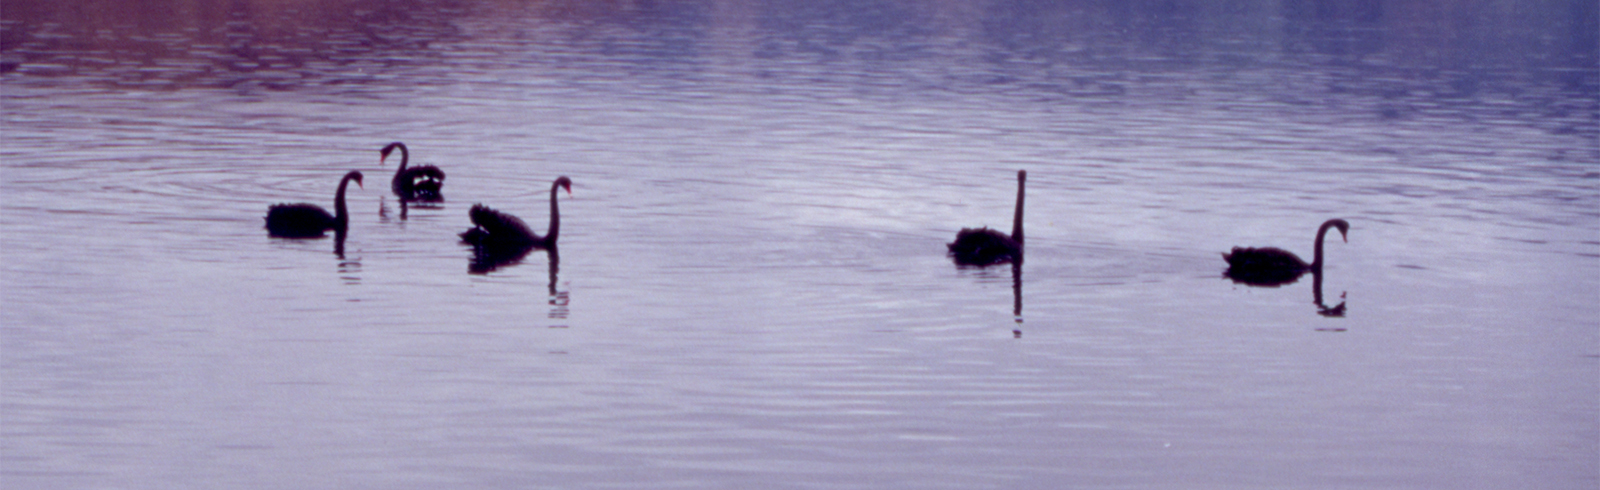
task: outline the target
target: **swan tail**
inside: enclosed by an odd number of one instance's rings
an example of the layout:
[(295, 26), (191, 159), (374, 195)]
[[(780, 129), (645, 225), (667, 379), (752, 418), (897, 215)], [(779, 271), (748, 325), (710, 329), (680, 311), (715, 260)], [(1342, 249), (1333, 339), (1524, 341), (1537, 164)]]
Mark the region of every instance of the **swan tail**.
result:
[(413, 201), (442, 201), (441, 189), (445, 177), (443, 171), (434, 166), (420, 166), (410, 168), (398, 173), (395, 178), (393, 184), (394, 191), (404, 200)]

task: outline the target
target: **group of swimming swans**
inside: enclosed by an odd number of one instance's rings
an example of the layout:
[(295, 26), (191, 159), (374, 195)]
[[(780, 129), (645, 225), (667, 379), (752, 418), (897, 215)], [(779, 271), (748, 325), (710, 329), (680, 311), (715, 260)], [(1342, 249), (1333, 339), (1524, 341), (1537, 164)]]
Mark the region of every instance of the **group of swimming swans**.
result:
[[(558, 239), (560, 222), (556, 190), (564, 189), (571, 194), (571, 179), (562, 175), (554, 181), (551, 188), (549, 228), (544, 236), (537, 234), (521, 219), (477, 203), (468, 212), (474, 227), (458, 235), (464, 243), (472, 245), (479, 254), (502, 256), (513, 255), (536, 249), (554, 250)], [(270, 236), (285, 238), (307, 238), (324, 236), (329, 229), (342, 237), (349, 227), (345, 197), (348, 184), (353, 181), (362, 187), (363, 174), (359, 171), (350, 171), (341, 180), (335, 194), (333, 215), (317, 205), (306, 203), (273, 205), (269, 207), (264, 224)], [(409, 155), (404, 143), (394, 142), (381, 149), (380, 166), (396, 148), (401, 152), (401, 162), (391, 182), (391, 189), (402, 202), (438, 202), (443, 200), (442, 187), (445, 177), (444, 172), (435, 166), (408, 167)]]
[[(571, 194), (571, 179), (562, 175), (551, 186), (549, 228), (544, 237), (534, 233), (525, 222), (515, 216), (475, 203), (468, 213), (474, 227), (460, 234), (463, 243), (470, 244), (481, 254), (513, 254), (535, 249), (554, 250), (559, 234), (560, 218), (557, 199), (558, 190), (564, 189)], [(1331, 219), (1322, 224), (1316, 235), (1313, 262), (1307, 263), (1292, 253), (1279, 248), (1254, 248), (1236, 247), (1222, 256), (1229, 265), (1225, 275), (1237, 282), (1255, 285), (1274, 286), (1293, 282), (1306, 272), (1320, 274), (1323, 264), (1324, 237), (1329, 229), (1337, 229), (1347, 243), (1349, 223), (1342, 219)], [(1026, 171), (1019, 171), (1012, 230), (1009, 236), (987, 227), (961, 229), (953, 242), (947, 244), (949, 256), (959, 265), (982, 266), (1022, 261), (1024, 246), (1023, 223)], [(342, 178), (335, 194), (335, 215), (311, 204), (282, 204), (271, 206), (265, 219), (270, 236), (290, 238), (322, 236), (327, 230), (334, 230), (342, 236), (348, 225), (345, 194), (348, 183), (354, 181), (361, 186), (362, 172), (352, 170)], [(392, 190), (404, 202), (436, 202), (442, 199), (443, 171), (433, 166), (408, 167), (408, 152), (404, 144), (396, 142), (381, 149), (380, 164), (398, 147), (403, 158), (392, 182)]]
[[(1293, 282), (1307, 272), (1320, 274), (1323, 264), (1325, 236), (1328, 230), (1336, 228), (1346, 242), (1349, 223), (1342, 219), (1330, 219), (1321, 225), (1316, 235), (1313, 262), (1307, 263), (1291, 252), (1275, 247), (1255, 248), (1235, 247), (1229, 252), (1221, 254), (1230, 267), (1224, 274), (1237, 282), (1263, 286), (1274, 286)], [(947, 245), (950, 255), (957, 264), (983, 266), (1009, 262), (1022, 262), (1024, 248), (1023, 215), (1027, 171), (1018, 171), (1017, 177), (1018, 184), (1012, 231), (1009, 236), (987, 227), (975, 229), (965, 228), (959, 231), (955, 240)]]

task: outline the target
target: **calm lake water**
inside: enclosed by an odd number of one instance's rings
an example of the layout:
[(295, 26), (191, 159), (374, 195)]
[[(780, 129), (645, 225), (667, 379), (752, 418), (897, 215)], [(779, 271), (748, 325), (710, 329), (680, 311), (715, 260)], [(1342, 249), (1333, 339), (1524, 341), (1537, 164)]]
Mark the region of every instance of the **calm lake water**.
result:
[[(3, 170), (0, 176), (0, 482), (7, 488), (1452, 488), (1596, 489), (1600, 480), (1600, 19), (1594, 1), (819, 1), (136, 1), (128, 2), (8, 0), (0, 16)], [(542, 251), (480, 275), (456, 237), (479, 201), (545, 227), (551, 180), (566, 175), (559, 264)], [(1225, 280), (1220, 254), (1234, 246), (1279, 246), (1309, 257), (1316, 225), (1332, 217), (1350, 221), (1349, 241), (1330, 241), (1318, 304), (1309, 278), (1276, 289)], [(960, 227), (1009, 227), (1018, 169), (1027, 169), (1027, 259), (1023, 267), (960, 268), (944, 252)], [(274, 202), (330, 204), (339, 176), (352, 169), (367, 175), (348, 195), (352, 215), (342, 257), (331, 239), (269, 239), (261, 218)], [(441, 205), (400, 209), (377, 151), (392, 140), (448, 173)]]

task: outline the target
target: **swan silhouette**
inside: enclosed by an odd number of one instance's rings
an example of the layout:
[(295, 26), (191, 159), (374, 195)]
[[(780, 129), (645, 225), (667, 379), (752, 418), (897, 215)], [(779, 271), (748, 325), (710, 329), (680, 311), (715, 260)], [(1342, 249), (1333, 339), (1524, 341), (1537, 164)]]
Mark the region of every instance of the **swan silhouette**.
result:
[(538, 248), (555, 249), (560, 229), (560, 218), (557, 200), (557, 191), (564, 188), (571, 195), (571, 180), (563, 175), (553, 182), (550, 193), (550, 218), (548, 232), (542, 237), (533, 232), (522, 220), (512, 215), (500, 212), (480, 204), (476, 204), (469, 210), (469, 216), (475, 227), (460, 234), (462, 241), (472, 245), (482, 252), (511, 254)]
[(394, 142), (381, 149), (380, 165), (396, 148), (400, 150), (402, 159), (391, 183), (392, 191), (403, 201), (435, 202), (443, 200), (441, 190), (445, 175), (439, 168), (429, 165), (422, 165), (414, 167), (408, 167), (409, 156), (407, 147), (402, 142)]
[(323, 236), (327, 230), (334, 230), (342, 235), (347, 229), (348, 219), (345, 198), (348, 183), (353, 180), (361, 187), (363, 175), (358, 171), (350, 171), (341, 180), (335, 195), (335, 214), (331, 215), (324, 209), (310, 203), (286, 204), (278, 204), (270, 206), (265, 221), (265, 227), (271, 236), (289, 238), (303, 238)]
[(1026, 171), (1018, 171), (1017, 176), (1018, 185), (1012, 232), (1010, 237), (986, 227), (977, 229), (965, 228), (959, 231), (955, 241), (947, 244), (949, 254), (957, 264), (984, 266), (1010, 261), (1021, 262), (1023, 255), (1023, 214)]
[(1343, 240), (1348, 241), (1347, 235), (1349, 223), (1342, 219), (1330, 219), (1321, 225), (1317, 233), (1314, 248), (1314, 260), (1308, 264), (1292, 253), (1278, 248), (1252, 248), (1234, 247), (1231, 252), (1221, 254), (1230, 266), (1225, 275), (1237, 282), (1257, 285), (1276, 286), (1293, 282), (1306, 272), (1321, 272), (1323, 264), (1325, 235), (1330, 228), (1337, 228)]

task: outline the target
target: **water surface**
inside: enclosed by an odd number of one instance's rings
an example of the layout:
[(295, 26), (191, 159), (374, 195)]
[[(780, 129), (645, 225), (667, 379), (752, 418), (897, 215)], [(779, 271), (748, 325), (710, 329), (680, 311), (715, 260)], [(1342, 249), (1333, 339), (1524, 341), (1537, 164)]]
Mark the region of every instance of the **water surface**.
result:
[[(1595, 488), (1600, 472), (1600, 95), (1593, 2), (1361, 2), (1359, 7), (1295, 1), (1185, 5), (1166, 2), (460, 2), (351, 0), (338, 2), (8, 2), (0, 20), (3, 145), (0, 479), (17, 488), (610, 488)], [(560, 264), (541, 251), (485, 274), (470, 274), (471, 251), (456, 241), (477, 201), (546, 225), (550, 181), (565, 174), (575, 185), (563, 195)], [(1309, 278), (1275, 289), (1228, 282), (1220, 254), (1234, 246), (1276, 246), (1309, 255), (1315, 226), (1333, 216), (1351, 221), (1349, 242), (1330, 242), (1319, 306)], [(1008, 227), (1017, 169), (1028, 169), (1027, 250), (1019, 294), (1011, 267), (959, 268), (943, 252), (960, 227)], [(269, 239), (260, 219), (273, 202), (330, 203), (338, 177), (355, 168), (367, 176), (349, 195), (352, 218), (342, 257), (331, 240)], [(399, 209), (377, 150), (395, 140), (448, 173), (442, 205)]]

